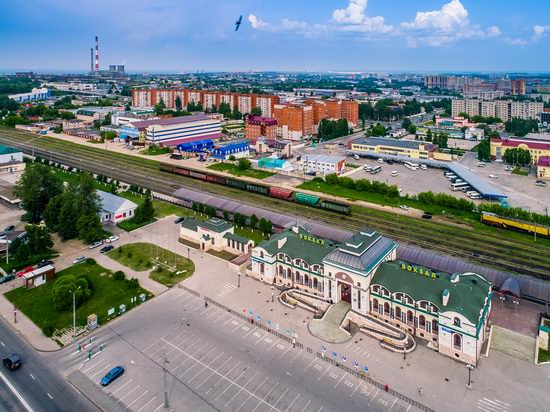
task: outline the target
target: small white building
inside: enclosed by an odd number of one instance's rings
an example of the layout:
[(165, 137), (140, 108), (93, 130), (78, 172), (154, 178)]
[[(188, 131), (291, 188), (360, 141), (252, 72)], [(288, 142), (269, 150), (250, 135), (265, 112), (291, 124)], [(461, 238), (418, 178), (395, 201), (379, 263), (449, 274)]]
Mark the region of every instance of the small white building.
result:
[(5, 146), (0, 145), (0, 174), (5, 173), (11, 173), (21, 171), (25, 169), (25, 164), (23, 161), (23, 152), (18, 149), (16, 149)]
[(102, 223), (113, 223), (115, 224), (133, 217), (138, 206), (136, 203), (116, 195), (99, 190), (97, 190), (97, 193), (100, 198), (102, 209), (100, 217)]
[(468, 140), (483, 140), (484, 136), (484, 130), (473, 127), (470, 127), (465, 130), (465, 139)]
[(303, 155), (302, 160), (301, 169), (306, 173), (318, 173), (324, 176), (330, 174), (334, 173), (338, 175), (342, 172), (345, 166), (346, 158), (341, 156), (321, 155)]

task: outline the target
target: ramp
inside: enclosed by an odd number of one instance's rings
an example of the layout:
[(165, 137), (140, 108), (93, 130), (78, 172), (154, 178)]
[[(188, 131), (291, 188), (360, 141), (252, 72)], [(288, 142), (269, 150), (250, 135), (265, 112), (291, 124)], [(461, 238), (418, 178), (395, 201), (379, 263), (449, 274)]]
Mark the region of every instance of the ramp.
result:
[(352, 335), (340, 327), (350, 309), (350, 304), (346, 302), (342, 301), (331, 306), (324, 315), (322, 319), (313, 319), (309, 322), (308, 327), (309, 330), (313, 335), (326, 342), (333, 343), (341, 343), (349, 340)]

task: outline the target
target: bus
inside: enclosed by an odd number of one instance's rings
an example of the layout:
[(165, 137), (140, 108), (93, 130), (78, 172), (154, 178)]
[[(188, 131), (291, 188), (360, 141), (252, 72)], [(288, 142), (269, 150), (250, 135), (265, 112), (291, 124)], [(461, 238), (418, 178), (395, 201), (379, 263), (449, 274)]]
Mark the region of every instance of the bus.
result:
[(370, 173), (374, 175), (375, 174), (379, 173), (382, 169), (381, 166), (373, 166), (371, 169)]
[(461, 182), (459, 183), (452, 183), (451, 185), (451, 189), (454, 191), (458, 191), (462, 188), (470, 185), (466, 182)]
[(418, 170), (419, 166), (417, 163), (415, 163), (407, 161), (407, 162), (404, 163), (404, 166), (411, 170)]

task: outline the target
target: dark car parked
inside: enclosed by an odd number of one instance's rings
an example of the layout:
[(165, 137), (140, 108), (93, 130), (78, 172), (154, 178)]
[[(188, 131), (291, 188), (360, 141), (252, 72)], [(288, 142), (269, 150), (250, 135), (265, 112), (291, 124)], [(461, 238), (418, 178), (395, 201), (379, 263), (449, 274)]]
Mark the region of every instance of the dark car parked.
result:
[(15, 230), (15, 226), (14, 225), (11, 225), (7, 226), (4, 230), (4, 232), (13, 232)]
[(106, 386), (108, 385), (123, 375), (124, 371), (124, 367), (120, 366), (116, 366), (116, 367), (112, 369), (102, 378), (100, 382), (102, 386)]
[(1, 276), (0, 279), (0, 284), (3, 284), (8, 282), (16, 278), (14, 274), (8, 274), (4, 276)]
[(100, 254), (101, 253), (103, 254), (108, 252), (114, 249), (114, 246), (110, 245), (104, 247), (100, 250)]
[(41, 268), (45, 266), (52, 265), (54, 264), (53, 261), (49, 260), (43, 260), (36, 265), (37, 268)]
[(185, 219), (185, 217), (178, 217), (174, 222), (175, 224), (179, 224), (183, 222)]
[(11, 370), (15, 370), (21, 367), (22, 363), (22, 360), (19, 354), (14, 353), (3, 359), (3, 363), (5, 367)]

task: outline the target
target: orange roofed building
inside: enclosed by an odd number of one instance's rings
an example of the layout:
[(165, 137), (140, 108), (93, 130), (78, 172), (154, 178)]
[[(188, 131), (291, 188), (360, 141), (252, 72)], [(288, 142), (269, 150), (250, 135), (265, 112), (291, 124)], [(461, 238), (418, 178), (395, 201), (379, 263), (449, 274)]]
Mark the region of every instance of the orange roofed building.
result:
[(313, 106), (299, 103), (288, 103), (286, 104), (278, 104), (274, 105), (274, 117), (277, 122), (277, 137), (287, 140), (297, 141), (305, 137), (311, 136), (313, 133), (314, 119)]

